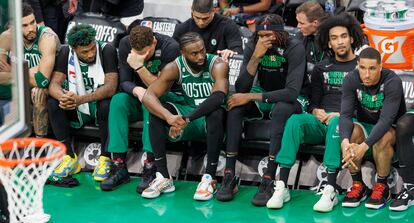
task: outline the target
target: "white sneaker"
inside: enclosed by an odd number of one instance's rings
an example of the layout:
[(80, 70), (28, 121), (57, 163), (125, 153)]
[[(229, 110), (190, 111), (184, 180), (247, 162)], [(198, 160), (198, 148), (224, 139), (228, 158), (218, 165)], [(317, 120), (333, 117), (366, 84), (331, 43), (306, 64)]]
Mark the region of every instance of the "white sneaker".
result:
[(159, 197), (161, 193), (169, 193), (175, 191), (175, 186), (173, 185), (173, 181), (170, 176), (170, 178), (164, 178), (162, 174), (160, 172), (156, 172), (156, 177), (150, 184), (148, 188), (143, 191), (141, 196), (145, 198), (154, 198)]
[(333, 207), (337, 205), (338, 204), (338, 200), (336, 194), (335, 188), (331, 185), (326, 185), (323, 191), (322, 190), (322, 195), (318, 202), (313, 206), (313, 210), (315, 211), (322, 212), (328, 212), (332, 211)]
[(274, 209), (278, 209), (283, 207), (283, 204), (289, 201), (290, 201), (290, 196), (289, 189), (285, 187), (285, 185), (283, 181), (275, 181), (274, 193), (273, 193), (272, 197), (268, 200), (267, 205), (266, 203), (267, 208)]
[(193, 197), (195, 201), (196, 200), (203, 201), (212, 199), (217, 187), (217, 181), (212, 179), (211, 175), (208, 174), (204, 174), (202, 178), (200, 183), (198, 185), (195, 193)]

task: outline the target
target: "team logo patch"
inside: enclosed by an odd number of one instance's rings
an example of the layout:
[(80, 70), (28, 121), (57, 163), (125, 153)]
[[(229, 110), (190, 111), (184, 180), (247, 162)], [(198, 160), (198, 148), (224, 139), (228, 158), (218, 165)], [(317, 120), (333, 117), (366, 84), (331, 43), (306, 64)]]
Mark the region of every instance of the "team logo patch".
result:
[(97, 166), (98, 164), (98, 159), (101, 153), (101, 144), (99, 143), (90, 143), (85, 149), (84, 155), (84, 159), (87, 164), (91, 166)]
[(143, 26), (151, 28), (153, 27), (153, 25), (152, 21), (142, 21), (140, 25)]
[(212, 39), (211, 42), (211, 44), (215, 46), (217, 44), (217, 40), (216, 39)]

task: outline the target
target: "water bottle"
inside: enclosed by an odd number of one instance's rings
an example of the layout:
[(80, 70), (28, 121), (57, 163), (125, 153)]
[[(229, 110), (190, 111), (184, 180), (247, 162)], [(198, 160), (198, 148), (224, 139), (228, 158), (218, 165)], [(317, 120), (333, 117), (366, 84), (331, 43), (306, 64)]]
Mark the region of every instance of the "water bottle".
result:
[(334, 13), (336, 6), (335, 0), (327, 0), (325, 3), (325, 12), (330, 14), (334, 14)]

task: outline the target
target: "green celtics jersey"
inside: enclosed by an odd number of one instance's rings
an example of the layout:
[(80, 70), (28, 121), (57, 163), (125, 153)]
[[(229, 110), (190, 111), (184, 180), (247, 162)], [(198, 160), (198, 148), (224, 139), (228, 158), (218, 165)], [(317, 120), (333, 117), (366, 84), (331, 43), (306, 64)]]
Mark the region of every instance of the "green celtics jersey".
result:
[(183, 95), (187, 104), (191, 106), (195, 107), (204, 101), (211, 93), (214, 84), (214, 80), (211, 75), (211, 71), (215, 61), (218, 57), (215, 55), (207, 54), (207, 66), (197, 74), (194, 74), (189, 67), (184, 57), (185, 56), (179, 56), (175, 61), (179, 69), (179, 78), (177, 82), (182, 88), (184, 94)]
[(90, 93), (94, 91), (94, 82), (93, 78), (89, 78), (88, 72), (89, 68), (89, 65), (86, 63), (81, 62), (83, 61), (79, 61), (79, 63), (82, 74), (84, 84), (86, 93)]
[(25, 47), (24, 48), (24, 55), (25, 59), (28, 63), (30, 68), (34, 67), (40, 64), (41, 54), (39, 48), (40, 39), (43, 34), (48, 27), (44, 26), (38, 26), (37, 29), (36, 39), (29, 49)]

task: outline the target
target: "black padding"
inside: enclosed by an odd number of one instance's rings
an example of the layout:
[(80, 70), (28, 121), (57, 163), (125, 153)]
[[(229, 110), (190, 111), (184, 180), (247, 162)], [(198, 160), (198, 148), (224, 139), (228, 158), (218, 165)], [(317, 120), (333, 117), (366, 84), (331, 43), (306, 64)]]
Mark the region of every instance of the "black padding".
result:
[(269, 140), (270, 138), (271, 121), (269, 120), (258, 120), (256, 121), (245, 121), (244, 124), (244, 139), (247, 140)]
[(130, 24), (128, 28), (128, 34), (132, 28), (138, 25), (145, 26), (151, 28), (154, 32), (172, 37), (175, 29), (177, 25), (181, 23), (178, 19), (162, 17), (146, 17), (142, 19), (139, 19)]
[[(89, 24), (94, 27), (97, 32), (96, 35), (96, 40), (104, 42), (111, 44), (117, 48), (119, 44), (120, 39), (127, 34), (125, 26), (121, 23), (119, 18), (114, 17), (110, 16), (106, 16), (99, 14), (93, 13), (87, 12), (89, 13), (84, 13), (78, 16), (74, 17), (72, 21), (69, 22), (68, 28), (66, 34), (67, 34), (70, 29), (74, 26), (78, 24)], [(67, 37), (65, 41), (67, 44)]]

